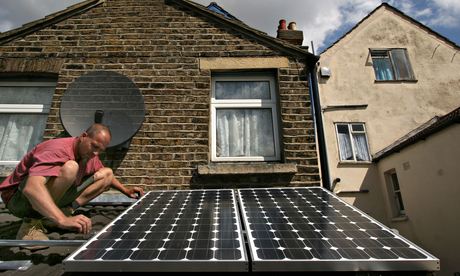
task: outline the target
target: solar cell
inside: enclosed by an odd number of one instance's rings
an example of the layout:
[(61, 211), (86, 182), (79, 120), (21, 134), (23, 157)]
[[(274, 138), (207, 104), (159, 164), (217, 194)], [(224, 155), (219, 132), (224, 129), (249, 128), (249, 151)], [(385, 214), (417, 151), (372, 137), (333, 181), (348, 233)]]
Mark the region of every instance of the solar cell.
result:
[(242, 189), (238, 190), (239, 199), (242, 212), (243, 221), (247, 232), (253, 271), (364, 271), (419, 270), (432, 271), (439, 270), (439, 260), (378, 222), (321, 187), (311, 187), (307, 188), (296, 188)]
[(192, 191), (161, 191), (149, 192), (64, 261), (65, 271), (248, 271), (247, 257), (243, 243), (236, 199), (232, 190), (194, 190)]

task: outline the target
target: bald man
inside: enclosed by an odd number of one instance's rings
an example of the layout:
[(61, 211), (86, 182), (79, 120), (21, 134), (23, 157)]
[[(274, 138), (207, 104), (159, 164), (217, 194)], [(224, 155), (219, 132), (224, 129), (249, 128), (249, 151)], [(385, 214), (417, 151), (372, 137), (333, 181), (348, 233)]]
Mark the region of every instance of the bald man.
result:
[[(111, 139), (110, 129), (102, 124), (94, 124), (78, 137), (60, 138), (46, 141), (39, 144), (24, 156), (11, 175), (6, 178), (0, 185), (1, 196), (9, 211), (17, 217), (23, 218), (23, 222), (17, 234), (17, 239), (28, 240), (48, 240), (42, 222), (43, 218), (49, 219), (59, 228), (71, 230), (86, 234), (90, 232), (92, 224), (90, 219), (83, 215), (72, 216), (73, 210), (85, 204), (103, 192), (111, 188), (115, 188), (130, 198), (136, 198), (138, 194), (143, 195), (144, 191), (138, 187), (126, 188), (115, 178), (111, 169), (104, 167), (98, 155), (105, 150), (109, 144)], [(33, 246), (25, 248), (33, 250), (47, 248), (43, 246)]]

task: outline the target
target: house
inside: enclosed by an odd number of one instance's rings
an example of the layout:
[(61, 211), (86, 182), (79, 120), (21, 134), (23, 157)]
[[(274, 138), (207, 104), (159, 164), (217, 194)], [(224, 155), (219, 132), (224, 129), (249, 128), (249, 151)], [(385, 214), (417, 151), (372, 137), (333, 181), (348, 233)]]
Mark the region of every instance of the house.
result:
[[(388, 4), (383, 3), (362, 20), (346, 34), (321, 53), (318, 73), (322, 120), (323, 120), (327, 154), (320, 157), (327, 160), (330, 182), (336, 194), (386, 224), (399, 229), (399, 225), (405, 224), (412, 227), (401, 228), (402, 233), (433, 252), (443, 252), (443, 256), (449, 256), (444, 245), (434, 243), (433, 237), (424, 236), (420, 217), (409, 215), (401, 218), (407, 222), (395, 225), (395, 221), (400, 220), (401, 213), (396, 212), (392, 206), (399, 202), (388, 196), (386, 179), (394, 177), (391, 171), (385, 171), (378, 153), (404, 136), (413, 134), (414, 129), (418, 129), (433, 117), (445, 115), (460, 106), (460, 79), (457, 74), (460, 69), (460, 60), (457, 55), (460, 47), (447, 39)], [(416, 183), (410, 182), (417, 187), (402, 195), (418, 199), (410, 207), (412, 212), (426, 208), (437, 209), (436, 205), (438, 200), (454, 201), (458, 196), (458, 192), (434, 193), (420, 201), (427, 190), (422, 189)], [(444, 225), (435, 224), (435, 213), (425, 211), (423, 220), (440, 228), (455, 222), (446, 221)], [(439, 254), (441, 258), (442, 275), (452, 275), (456, 270)], [(434, 163), (442, 156), (431, 152)], [(402, 167), (406, 160), (396, 168), (397, 173)], [(400, 189), (408, 184), (400, 181)], [(451, 139), (452, 146), (459, 142)], [(449, 235), (450, 239), (454, 240), (459, 238)], [(445, 187), (448, 183), (436, 183)], [(448, 170), (440, 166), (438, 170)], [(399, 195), (397, 189), (394, 194)], [(444, 181), (440, 178), (436, 181)]]
[[(125, 143), (108, 151), (104, 159), (124, 185), (141, 185), (146, 189), (229, 188), (255, 186), (302, 186), (319, 185), (319, 173), (308, 83), (308, 77), (318, 58), (306, 50), (253, 29), (228, 14), (224, 14), (214, 5), (209, 9), (190, 1), (173, 0), (169, 1), (88, 0), (0, 35), (0, 90), (5, 96), (0, 101), (2, 119), (8, 126), (3, 130), (0, 160), (2, 175), (7, 175), (25, 152), (43, 139), (72, 134), (73, 122), (66, 126), (66, 106), (62, 102), (66, 94), (88, 85), (95, 91), (124, 90), (105, 80), (116, 79), (142, 96), (134, 103), (145, 107), (145, 116), (141, 116), (139, 127), (132, 127), (134, 136)], [(103, 108), (106, 102), (89, 93), (81, 102), (89, 106), (96, 100)], [(236, 98), (229, 98), (224, 94), (231, 89), (240, 92)], [(131, 131), (129, 125), (117, 129), (113, 123), (115, 130), (122, 134)], [(75, 97), (69, 97), (70, 107), (78, 101)], [(71, 116), (84, 116), (77, 111)]]
[(380, 188), (383, 192), (384, 202), (390, 227), (398, 229), (399, 233), (428, 249), (441, 260), (441, 268), (440, 275), (453, 275), (460, 270), (456, 248), (460, 247), (460, 240), (458, 236), (460, 203), (458, 199), (460, 195), (460, 189), (458, 182), (460, 175), (460, 167), (458, 159), (460, 149), (458, 145), (460, 140), (460, 107), (443, 116), (435, 117), (387, 147), (376, 153), (373, 158), (378, 170)]

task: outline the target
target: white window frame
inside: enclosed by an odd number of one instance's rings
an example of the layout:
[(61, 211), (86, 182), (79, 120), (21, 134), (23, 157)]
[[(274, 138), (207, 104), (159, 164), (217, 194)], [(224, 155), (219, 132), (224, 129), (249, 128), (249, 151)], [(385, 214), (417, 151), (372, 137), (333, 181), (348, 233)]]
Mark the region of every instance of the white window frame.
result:
[[(400, 182), (397, 173), (395, 169), (393, 169), (386, 172), (385, 173), (385, 177), (387, 184), (387, 188), (393, 217), (401, 217), (406, 216), (406, 213), (403, 198), (402, 196)], [(398, 183), (399, 190), (396, 190), (394, 186), (394, 180), (391, 176), (395, 175)], [(401, 202), (403, 206), (401, 206), (400, 202), (401, 200)]]
[[(49, 105), (41, 104), (0, 104), (0, 114), (50, 114), (46, 110), (50, 110), (51, 102)], [(36, 81), (23, 81), (18, 82), (10, 81), (0, 81), (0, 87), (12, 87), (10, 86), (19, 87), (31, 87), (29, 86), (38, 87), (51, 87), (56, 88), (56, 82)], [(0, 165), (17, 165), (21, 160), (0, 160)]]
[[(258, 75), (254, 76), (236, 75), (220, 76), (212, 76), (211, 103), (210, 107), (211, 119), (211, 161), (280, 161), (280, 150), (277, 102), (275, 83), (274, 77), (269, 75)], [(225, 108), (229, 109), (242, 108), (262, 108), (266, 109), (270, 108), (272, 112), (273, 125), (274, 145), (275, 156), (259, 156), (237, 157), (218, 157), (216, 148), (217, 138), (217, 109), (225, 109)], [(270, 100), (252, 99), (233, 99), (223, 100), (215, 98), (215, 86), (218, 81), (269, 81), (270, 96)]]
[[(339, 157), (339, 161), (342, 162), (347, 163), (345, 162), (354, 163), (367, 163), (371, 162), (371, 157), (369, 144), (369, 140), (367, 136), (367, 132), (365, 123), (359, 122), (339, 122), (335, 123), (335, 131), (336, 135), (337, 147)], [(351, 144), (353, 156), (353, 160), (342, 160), (342, 156), (340, 154), (340, 146), (339, 137), (338, 126), (341, 125), (347, 125), (349, 133), (349, 136)], [(355, 146), (353, 140), (353, 133), (359, 133), (359, 134), (363, 133), (365, 136), (368, 155), (368, 160), (357, 160)], [(352, 125), (362, 125), (363, 127), (363, 131), (355, 131), (352, 129)]]

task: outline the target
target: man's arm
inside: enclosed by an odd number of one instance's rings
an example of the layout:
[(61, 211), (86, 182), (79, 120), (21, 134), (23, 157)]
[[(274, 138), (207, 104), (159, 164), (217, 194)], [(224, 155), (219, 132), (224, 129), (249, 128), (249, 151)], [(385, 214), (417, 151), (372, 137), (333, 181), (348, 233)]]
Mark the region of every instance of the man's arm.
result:
[(46, 178), (42, 176), (29, 176), (25, 186), (22, 192), (29, 201), (34, 209), (44, 216), (56, 222), (60, 228), (76, 230), (87, 235), (91, 229), (91, 220), (83, 215), (79, 215), (72, 217), (65, 216), (55, 203), (46, 186)]

